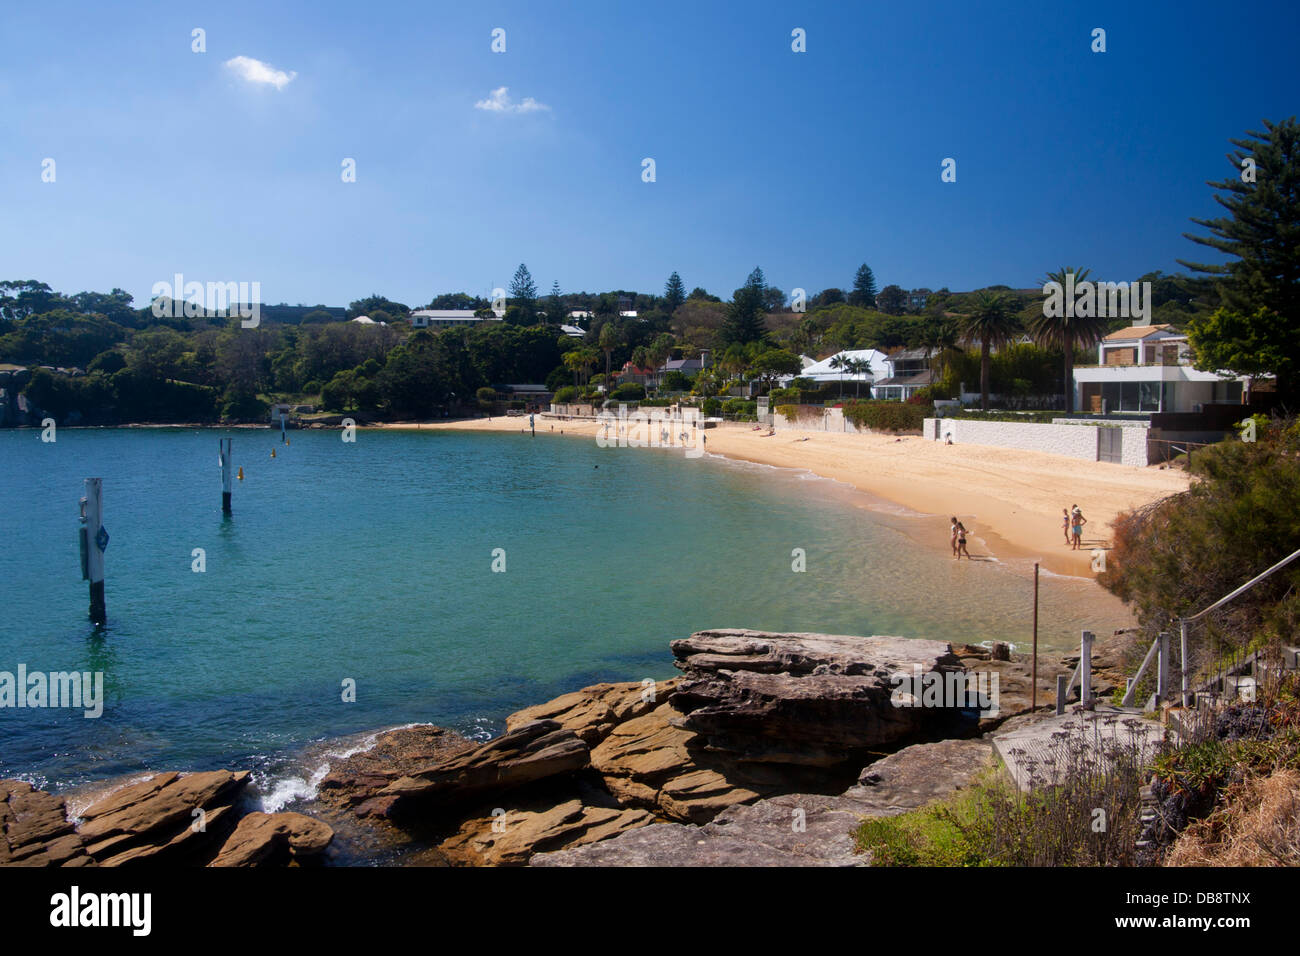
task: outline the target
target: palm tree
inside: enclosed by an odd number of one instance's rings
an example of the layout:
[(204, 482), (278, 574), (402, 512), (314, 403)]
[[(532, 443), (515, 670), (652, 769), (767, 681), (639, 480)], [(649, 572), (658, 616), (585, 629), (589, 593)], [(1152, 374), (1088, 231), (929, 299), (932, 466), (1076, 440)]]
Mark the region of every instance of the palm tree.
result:
[(977, 294), (971, 311), (961, 318), (961, 339), (968, 344), (979, 343), (981, 348), (981, 408), (986, 411), (989, 406), (989, 383), (991, 368), (991, 348), (1006, 344), (1019, 329), (1019, 323), (1013, 309), (1012, 299), (1002, 292), (981, 291)]
[(610, 365), (613, 350), (621, 345), (623, 341), (621, 330), (613, 319), (605, 322), (600, 331), (598, 338), (598, 344), (605, 354), (605, 394), (608, 395), (612, 391), (610, 377)]
[(938, 378), (945, 377), (954, 351), (958, 349), (960, 338), (958, 330), (951, 321), (946, 320), (939, 326), (936, 338), (938, 353)]
[(852, 360), (848, 359), (844, 354), (840, 353), (831, 358), (829, 364), (831, 368), (837, 370), (841, 373), (840, 384), (841, 385), (840, 392), (841, 398), (843, 394), (843, 373), (849, 366)]
[(564, 354), (562, 360), (564, 365), (573, 372), (575, 389), (579, 385), (579, 372), (587, 365), (586, 358), (584, 354), (585, 350), (581, 347), (572, 349)]
[(849, 359), (848, 364), (851, 373), (855, 375), (855, 398), (860, 397), (861, 375), (870, 371), (870, 363), (864, 359)]
[[(1106, 333), (1108, 321), (1105, 317), (1072, 315), (1050, 316), (1043, 314), (1045, 309), (1031, 316), (1028, 321), (1029, 329), (1035, 340), (1042, 347), (1061, 347), (1064, 352), (1064, 390), (1067, 414), (1074, 412), (1073, 368), (1075, 347), (1095, 345)], [(1057, 282), (1064, 290), (1068, 273), (1073, 273), (1073, 282), (1076, 286), (1088, 277), (1089, 269), (1079, 270), (1073, 267), (1063, 267), (1057, 271), (1048, 273), (1043, 283)], [(1070, 308), (1061, 311), (1074, 311)]]
[(931, 364), (932, 355), (937, 351), (942, 350), (940, 326), (934, 323), (927, 323), (922, 329), (916, 340), (918, 346), (924, 349), (925, 355), (925, 368), (931, 371), (930, 380), (932, 388), (937, 383), (938, 377), (935, 373)]

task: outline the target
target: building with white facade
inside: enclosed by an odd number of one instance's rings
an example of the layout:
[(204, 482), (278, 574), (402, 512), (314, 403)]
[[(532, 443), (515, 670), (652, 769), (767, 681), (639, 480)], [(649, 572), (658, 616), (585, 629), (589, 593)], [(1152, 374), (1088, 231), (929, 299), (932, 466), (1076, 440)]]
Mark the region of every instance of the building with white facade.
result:
[(1081, 412), (1095, 414), (1177, 412), (1195, 412), (1210, 404), (1233, 404), (1248, 401), (1246, 379), (1236, 375), (1196, 370), (1187, 337), (1167, 325), (1131, 326), (1108, 335), (1098, 344), (1098, 365), (1074, 366), (1073, 381), (1076, 408)]

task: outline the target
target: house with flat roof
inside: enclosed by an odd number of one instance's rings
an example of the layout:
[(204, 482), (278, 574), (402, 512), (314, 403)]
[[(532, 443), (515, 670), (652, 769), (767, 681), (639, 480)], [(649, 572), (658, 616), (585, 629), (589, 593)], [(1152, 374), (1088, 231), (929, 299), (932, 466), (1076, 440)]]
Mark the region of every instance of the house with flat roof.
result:
[(412, 311), (409, 316), (412, 327), (418, 329), (440, 329), (464, 326), (475, 326), (481, 323), (501, 322), (501, 318), (476, 316), (473, 310), (440, 310), (424, 309)]
[(1248, 401), (1248, 384), (1246, 378), (1226, 373), (1199, 371), (1193, 367), (1194, 357), (1186, 336), (1169, 325), (1130, 326), (1105, 336), (1098, 345), (1097, 365), (1075, 365), (1073, 372), (1075, 406), (1079, 411), (1096, 414), (1124, 413), (1195, 412), (1210, 404), (1238, 404)]

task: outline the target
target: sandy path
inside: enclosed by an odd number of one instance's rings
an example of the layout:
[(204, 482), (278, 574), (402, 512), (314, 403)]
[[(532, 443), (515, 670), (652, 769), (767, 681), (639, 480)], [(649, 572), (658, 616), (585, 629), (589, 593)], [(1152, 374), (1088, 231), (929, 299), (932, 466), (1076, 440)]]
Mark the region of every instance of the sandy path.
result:
[[(707, 452), (774, 466), (808, 469), (818, 475), (838, 480), (915, 511), (945, 516), (958, 515), (973, 534), (983, 540), (995, 555), (1026, 557), (1041, 561), (1045, 569), (1058, 573), (1091, 576), (1092, 548), (1109, 546), (1110, 525), (1120, 512), (1186, 489), (1188, 478), (1180, 471), (1077, 460), (1050, 454), (968, 444), (948, 445), (914, 436), (861, 435), (790, 430), (768, 437), (744, 424), (708, 429)], [(382, 426), (390, 428), (520, 431), (527, 419), (499, 418), (442, 423)], [(1078, 504), (1088, 521), (1083, 536), (1085, 550), (1071, 551), (1063, 541), (1061, 509)], [(576, 435), (594, 439), (598, 427), (593, 422), (561, 421), (537, 416), (538, 435)], [(949, 548), (946, 532), (935, 546)]]

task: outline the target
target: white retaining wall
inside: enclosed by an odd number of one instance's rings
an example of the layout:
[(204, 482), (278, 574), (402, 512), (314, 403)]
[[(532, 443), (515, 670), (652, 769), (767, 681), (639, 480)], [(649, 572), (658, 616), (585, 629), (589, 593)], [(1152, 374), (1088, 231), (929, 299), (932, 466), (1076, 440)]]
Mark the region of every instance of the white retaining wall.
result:
[(799, 431), (824, 431), (850, 433), (870, 433), (870, 429), (865, 427), (860, 428), (845, 418), (842, 408), (828, 407), (823, 410), (819, 409), (814, 413), (806, 413), (792, 422), (787, 420), (784, 415), (772, 409), (769, 422), (776, 431), (788, 430)]
[[(1098, 425), (1092, 423), (1072, 424), (995, 421), (949, 418), (926, 418), (923, 425), (923, 436), (931, 440), (946, 441), (950, 436), (953, 443), (980, 444), (1056, 454), (1089, 461), (1099, 461)], [(1147, 423), (1133, 423), (1117, 426), (1122, 432), (1121, 459), (1122, 464), (1143, 467), (1147, 465)]]

